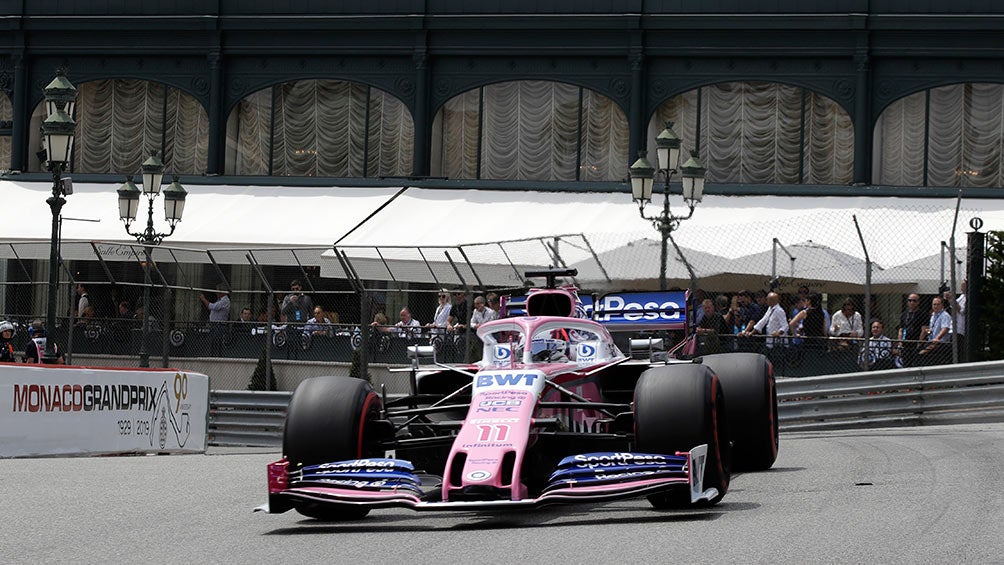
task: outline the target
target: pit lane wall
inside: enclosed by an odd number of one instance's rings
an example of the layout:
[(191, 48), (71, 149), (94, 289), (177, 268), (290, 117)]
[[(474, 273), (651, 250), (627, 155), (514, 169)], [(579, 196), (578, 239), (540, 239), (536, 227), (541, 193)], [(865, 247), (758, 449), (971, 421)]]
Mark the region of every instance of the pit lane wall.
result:
[(207, 375), (172, 369), (148, 369), (0, 364), (0, 457), (21, 457), (55, 455), (91, 455), (127, 453), (183, 453), (204, 452), (207, 444), (207, 422), (209, 407), (209, 379)]

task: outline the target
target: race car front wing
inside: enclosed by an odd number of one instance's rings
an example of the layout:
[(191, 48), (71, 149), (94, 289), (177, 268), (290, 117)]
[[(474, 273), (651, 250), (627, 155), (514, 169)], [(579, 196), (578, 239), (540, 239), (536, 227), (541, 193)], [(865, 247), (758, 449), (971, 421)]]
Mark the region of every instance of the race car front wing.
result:
[(268, 465), (269, 502), (254, 510), (272, 513), (286, 512), (299, 501), (371, 508), (403, 507), (418, 511), (491, 510), (534, 508), (556, 504), (609, 501), (644, 496), (688, 487), (691, 502), (710, 501), (719, 494), (715, 488), (704, 489), (702, 482), (708, 446), (700, 445), (687, 452), (679, 452), (673, 455), (633, 453), (589, 453), (567, 457), (561, 461), (538, 497), (515, 500), (438, 500), (439, 485), (425, 484), (439, 478), (416, 473), (411, 463), (405, 460), (376, 458), (328, 463), (290, 470), (288, 461), (284, 459)]

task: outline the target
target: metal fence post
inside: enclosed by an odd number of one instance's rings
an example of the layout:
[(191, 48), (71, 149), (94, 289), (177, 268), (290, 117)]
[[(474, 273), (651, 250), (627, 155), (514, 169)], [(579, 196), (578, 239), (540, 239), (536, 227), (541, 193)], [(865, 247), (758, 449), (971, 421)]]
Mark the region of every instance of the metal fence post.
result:
[(966, 340), (966, 360), (971, 361), (982, 361), (982, 353), (981, 349), (984, 337), (984, 327), (982, 321), (982, 284), (986, 269), (985, 247), (986, 243), (985, 233), (978, 231), (982, 225), (982, 219), (974, 218), (969, 222), (974, 231), (968, 233), (967, 281), (966, 303), (967, 311), (965, 332)]

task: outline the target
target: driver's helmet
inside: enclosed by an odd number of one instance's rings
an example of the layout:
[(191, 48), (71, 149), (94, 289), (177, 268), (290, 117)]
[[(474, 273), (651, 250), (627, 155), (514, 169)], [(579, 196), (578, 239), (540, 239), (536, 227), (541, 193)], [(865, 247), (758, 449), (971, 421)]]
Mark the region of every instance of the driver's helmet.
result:
[(536, 362), (561, 361), (567, 360), (567, 341), (561, 339), (549, 338), (540, 338), (531, 340), (531, 359)]

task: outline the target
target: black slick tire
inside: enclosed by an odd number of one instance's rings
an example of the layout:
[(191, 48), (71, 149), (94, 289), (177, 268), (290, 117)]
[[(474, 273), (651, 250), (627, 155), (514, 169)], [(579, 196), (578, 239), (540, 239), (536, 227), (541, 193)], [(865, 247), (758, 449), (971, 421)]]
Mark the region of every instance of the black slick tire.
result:
[(718, 377), (728, 399), (731, 437), (733, 444), (733, 466), (735, 470), (750, 471), (768, 470), (776, 461), (779, 446), (777, 397), (772, 365), (765, 356), (754, 353), (726, 353), (704, 356), (700, 362), (710, 368)]
[[(709, 447), (703, 480), (704, 488), (715, 487), (719, 494), (705, 505), (716, 505), (728, 490), (731, 464), (728, 418), (723, 390), (717, 378), (707, 367), (699, 364), (680, 364), (650, 368), (641, 375), (635, 389), (634, 399), (635, 439), (636, 449), (641, 452), (670, 454), (688, 451), (703, 443)], [(647, 497), (655, 508), (676, 508), (690, 505), (689, 491), (672, 491)]]
[[(332, 376), (306, 379), (295, 390), (288, 406), (283, 438), (283, 452), (292, 470), (300, 466), (360, 458), (372, 455), (368, 448), (372, 443), (366, 424), (378, 417), (381, 406), (380, 398), (366, 381), (350, 377)], [(366, 515), (368, 510), (349, 505), (296, 501), (293, 506), (299, 513), (312, 518), (328, 521), (358, 519)]]

